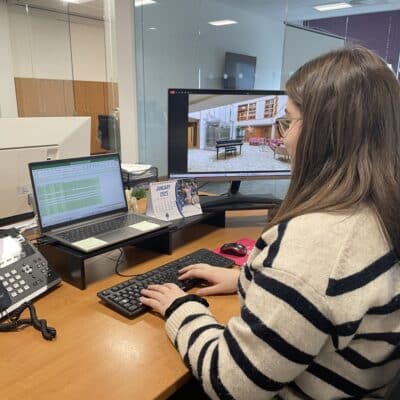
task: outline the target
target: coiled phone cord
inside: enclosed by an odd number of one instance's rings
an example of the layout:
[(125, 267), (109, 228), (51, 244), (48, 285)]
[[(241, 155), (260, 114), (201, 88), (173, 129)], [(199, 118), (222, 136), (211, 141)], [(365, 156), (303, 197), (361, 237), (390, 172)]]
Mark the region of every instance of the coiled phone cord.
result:
[[(37, 330), (41, 331), (43, 338), (47, 340), (52, 340), (56, 338), (56, 329), (47, 325), (47, 321), (44, 319), (38, 319), (35, 308), (31, 302), (24, 302), (15, 310), (11, 312), (8, 316), (9, 322), (0, 323), (0, 332), (4, 332), (13, 331), (17, 330), (20, 326), (27, 325), (31, 325)], [(30, 318), (19, 319), (21, 314), (28, 307), (30, 314)]]

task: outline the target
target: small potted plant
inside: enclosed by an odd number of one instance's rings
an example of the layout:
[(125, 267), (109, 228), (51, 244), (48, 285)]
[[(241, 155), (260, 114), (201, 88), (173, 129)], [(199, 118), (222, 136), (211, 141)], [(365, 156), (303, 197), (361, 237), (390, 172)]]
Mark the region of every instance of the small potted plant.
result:
[(135, 212), (138, 211), (138, 205), (137, 201), (141, 199), (146, 197), (147, 194), (145, 188), (140, 186), (137, 186), (126, 190), (126, 194), (127, 198), (128, 206), (129, 209)]

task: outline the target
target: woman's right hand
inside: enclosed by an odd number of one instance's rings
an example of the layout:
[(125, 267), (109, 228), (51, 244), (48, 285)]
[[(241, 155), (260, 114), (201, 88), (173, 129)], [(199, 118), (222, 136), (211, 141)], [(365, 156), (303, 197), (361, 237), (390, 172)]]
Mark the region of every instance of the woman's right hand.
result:
[(206, 264), (194, 264), (183, 268), (179, 271), (180, 275), (178, 279), (183, 280), (195, 278), (203, 280), (209, 285), (196, 291), (198, 295), (203, 296), (221, 294), (229, 294), (236, 293), (240, 271), (236, 268), (230, 269), (220, 267), (216, 267)]

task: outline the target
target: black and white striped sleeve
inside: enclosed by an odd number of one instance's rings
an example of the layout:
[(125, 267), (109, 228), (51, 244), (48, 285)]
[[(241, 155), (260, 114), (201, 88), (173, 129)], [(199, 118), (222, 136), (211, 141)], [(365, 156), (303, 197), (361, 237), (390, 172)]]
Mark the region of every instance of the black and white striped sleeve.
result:
[(226, 327), (220, 326), (204, 305), (192, 302), (185, 303), (174, 312), (167, 321), (167, 332), (182, 356), (186, 364), (200, 381), (210, 398), (231, 399), (267, 399), (271, 398), (304, 371), (312, 362), (321, 349), (331, 338), (333, 331), (329, 316), (329, 309), (325, 302), (325, 298), (300, 278), (286, 272), (271, 268), (265, 268), (255, 274), (247, 290), (240, 316), (232, 318)]

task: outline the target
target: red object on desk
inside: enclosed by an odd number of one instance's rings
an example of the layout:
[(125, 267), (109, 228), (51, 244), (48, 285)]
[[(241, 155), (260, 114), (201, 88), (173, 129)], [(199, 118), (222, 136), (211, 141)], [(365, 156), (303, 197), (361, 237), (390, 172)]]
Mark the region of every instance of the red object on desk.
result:
[(241, 257), (236, 256), (222, 253), (219, 247), (213, 250), (216, 253), (221, 255), (234, 261), (236, 265), (242, 266), (246, 263), (251, 251), (253, 248), (256, 242), (255, 240), (246, 238), (241, 239), (234, 241), (243, 245), (247, 248), (247, 253), (245, 256)]

